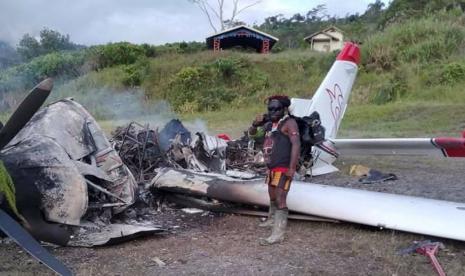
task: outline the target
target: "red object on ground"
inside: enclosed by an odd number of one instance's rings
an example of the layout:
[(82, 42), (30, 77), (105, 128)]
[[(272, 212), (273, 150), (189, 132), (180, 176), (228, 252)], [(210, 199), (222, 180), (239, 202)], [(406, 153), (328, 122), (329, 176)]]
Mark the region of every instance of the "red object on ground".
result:
[(357, 64), (357, 66), (360, 62), (360, 51), (359, 47), (356, 43), (350, 42), (346, 42), (343, 49), (341, 51), (338, 55), (336, 59), (337, 60), (341, 60), (353, 62)]
[(231, 137), (230, 139), (229, 135), (222, 133), (220, 134), (218, 134), (217, 137), (226, 141), (231, 141)]
[(435, 244), (431, 244), (425, 245), (416, 249), (416, 252), (423, 255), (427, 256), (430, 260), (433, 267), (439, 276), (446, 276), (446, 275), (435, 255), (437, 252), (439, 248), (439, 244), (437, 243)]

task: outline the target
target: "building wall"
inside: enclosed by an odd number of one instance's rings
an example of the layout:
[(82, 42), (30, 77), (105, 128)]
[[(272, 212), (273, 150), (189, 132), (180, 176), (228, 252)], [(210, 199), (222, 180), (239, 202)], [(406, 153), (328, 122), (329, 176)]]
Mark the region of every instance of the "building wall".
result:
[(329, 40), (327, 41), (314, 41), (313, 44), (313, 50), (321, 52), (326, 52), (331, 51), (331, 44)]
[(332, 40), (331, 43), (330, 51), (339, 50), (341, 50), (343, 48), (343, 44), (344, 44), (343, 40), (337, 41)]
[[(312, 49), (316, 51), (325, 52), (333, 51), (342, 49), (344, 43), (343, 38), (343, 34), (339, 32), (336, 30), (329, 30), (325, 33), (327, 33), (339, 39), (339, 41), (336, 41), (332, 39), (330, 41), (327, 35), (321, 34), (319, 34), (313, 37), (313, 45)], [(315, 41), (315, 40), (319, 40), (320, 41)]]
[(339, 41), (332, 41), (331, 46), (331, 51), (338, 50), (342, 49), (343, 47), (344, 41), (344, 37), (342, 33), (336, 30), (331, 30), (330, 28), (327, 33), (339, 39)]

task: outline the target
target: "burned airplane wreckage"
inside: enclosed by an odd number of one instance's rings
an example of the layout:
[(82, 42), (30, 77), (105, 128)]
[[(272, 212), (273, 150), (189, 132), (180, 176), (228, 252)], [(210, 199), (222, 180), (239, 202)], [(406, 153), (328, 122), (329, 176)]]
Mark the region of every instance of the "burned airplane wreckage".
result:
[[(258, 208), (268, 206), (268, 198), (267, 187), (263, 179), (267, 170), (259, 142), (249, 138), (246, 131), (240, 139), (232, 140), (225, 134), (211, 136), (199, 131), (193, 135), (183, 125), (179, 120), (173, 119), (165, 125), (161, 132), (156, 129), (150, 129), (148, 124), (144, 125), (134, 122), (122, 127), (118, 127), (110, 140), (122, 158), (145, 191), (149, 190), (168, 193), (167, 197), (186, 206), (226, 212), (235, 212), (252, 215), (264, 215)], [(300, 161), (300, 179), (304, 179), (309, 169), (313, 164), (310, 150), (314, 143), (320, 141), (324, 128), (318, 124), (318, 114), (299, 121), (299, 127), (303, 135), (302, 157)], [(320, 221), (336, 221), (304, 213), (290, 216), (297, 219)], [(249, 188), (255, 191), (260, 191), (260, 196), (252, 192), (246, 195)], [(254, 200), (248, 197), (254, 195)]]
[(112, 216), (121, 213), (135, 202), (137, 183), (132, 174), (108, 141), (94, 118), (78, 103), (70, 99), (66, 99), (51, 104), (36, 113), (28, 123), (1, 152), (1, 158), (16, 186), (16, 204), (19, 212), (28, 224), (27, 228), (36, 239), (62, 245), (77, 245), (88, 246), (105, 244), (111, 240), (133, 235), (140, 232), (158, 232), (163, 231), (157, 226), (137, 226), (133, 224), (110, 224)]
[[(135, 122), (116, 129), (110, 143), (93, 117), (78, 103), (71, 99), (64, 99), (51, 104), (38, 111), (1, 152), (1, 158), (16, 187), (16, 207), (27, 225), (27, 229), (36, 239), (61, 245), (89, 246), (100, 245), (127, 238), (142, 233), (156, 233), (164, 231), (159, 226), (147, 221), (140, 222), (124, 221), (124, 213), (138, 200), (149, 202), (152, 196), (150, 183), (161, 168), (188, 169), (200, 172), (227, 173), (249, 178), (259, 175), (255, 172), (264, 171), (264, 163), (257, 162), (261, 155), (251, 148), (247, 140), (229, 141), (202, 133), (191, 134), (179, 120), (172, 120), (160, 131)], [(226, 168), (239, 168), (243, 171), (230, 171)], [(122, 213), (116, 224), (112, 219)]]
[(20, 213), (27, 222), (29, 231), (36, 239), (62, 245), (92, 246), (105, 244), (116, 239), (141, 233), (155, 233), (163, 231), (159, 226), (151, 225), (149, 221), (142, 223), (112, 223), (112, 218), (130, 208), (138, 200), (150, 201), (151, 194), (150, 189), (155, 188), (151, 183), (160, 169), (167, 168), (192, 170), (199, 172), (213, 172), (241, 178), (255, 178), (265, 171), (264, 163), (260, 161), (261, 155), (245, 137), (239, 140), (233, 141), (199, 132), (192, 135), (179, 120), (174, 119), (167, 123), (161, 131), (134, 122), (115, 130), (112, 139), (108, 141), (95, 119), (78, 103), (71, 99), (64, 99), (46, 106), (35, 114), (32, 118), (1, 152), (1, 157), (16, 186), (16, 204)]

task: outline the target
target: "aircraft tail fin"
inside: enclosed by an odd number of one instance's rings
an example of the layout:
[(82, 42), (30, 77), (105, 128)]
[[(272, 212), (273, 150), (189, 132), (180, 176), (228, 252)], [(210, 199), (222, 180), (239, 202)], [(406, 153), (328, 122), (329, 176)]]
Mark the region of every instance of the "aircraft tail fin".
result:
[(308, 116), (315, 112), (319, 114), (321, 124), (325, 129), (325, 139), (335, 139), (337, 132), (347, 106), (349, 96), (358, 71), (358, 66), (360, 59), (360, 50), (358, 44), (347, 42), (316, 92), (311, 100), (297, 99), (292, 99), (293, 110), (292, 114), (299, 117)]

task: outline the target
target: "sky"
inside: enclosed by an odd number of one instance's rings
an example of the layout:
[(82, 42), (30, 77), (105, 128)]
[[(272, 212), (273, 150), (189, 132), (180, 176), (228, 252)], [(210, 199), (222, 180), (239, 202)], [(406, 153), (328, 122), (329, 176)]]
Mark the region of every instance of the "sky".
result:
[[(172, 42), (189, 41), (202, 41), (214, 33), (208, 22), (207, 18), (197, 6), (187, 0), (41, 0), (0, 0), (0, 39), (16, 46), (23, 35), (27, 33), (36, 37), (43, 28), (55, 30), (63, 34), (69, 34), (71, 42), (86, 45), (104, 44), (110, 42), (128, 41), (134, 43), (146, 43), (158, 45)], [(342, 17), (348, 14), (363, 13), (369, 4), (376, 0), (326, 0), (263, 0), (259, 3), (245, 10), (235, 18), (251, 25), (260, 24), (268, 17), (281, 14), (288, 18), (297, 12), (304, 15), (310, 10), (320, 4), (325, 4), (329, 15), (334, 15)], [(239, 7), (243, 7), (255, 2), (257, 0), (239, 0)], [(231, 10), (226, 5), (225, 12), (227, 18)], [(216, 0), (209, 1), (216, 4)], [(387, 4), (389, 0), (382, 0)], [(229, 3), (233, 0), (224, 0)]]

